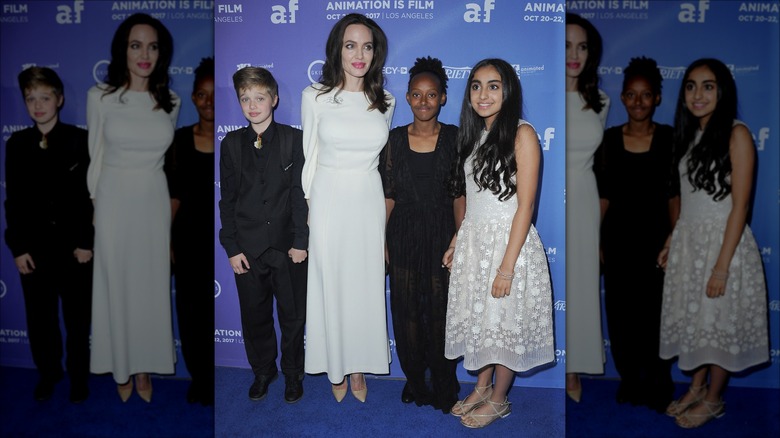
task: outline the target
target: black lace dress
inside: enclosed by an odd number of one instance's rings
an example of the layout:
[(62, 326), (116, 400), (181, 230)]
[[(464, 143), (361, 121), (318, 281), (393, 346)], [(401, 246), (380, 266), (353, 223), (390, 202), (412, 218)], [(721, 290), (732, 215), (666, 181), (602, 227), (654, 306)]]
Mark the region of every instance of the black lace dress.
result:
[(672, 398), (673, 387), (669, 362), (659, 358), (659, 340), (664, 271), (656, 266), (656, 260), (671, 229), (668, 200), (679, 192), (672, 179), (672, 128), (657, 123), (648, 152), (636, 153), (625, 150), (621, 125), (605, 131), (603, 141), (596, 154), (594, 168), (597, 178), (600, 198), (610, 201), (601, 225), (601, 240), (605, 293), (605, 306), (610, 346), (616, 369), (622, 378), (618, 393), (618, 401), (647, 405), (660, 411), (664, 410)]
[[(455, 232), (453, 199), (448, 193), (448, 182), (451, 168), (456, 158), (457, 126), (442, 124), (435, 150), (429, 153), (419, 153), (410, 149), (407, 126), (397, 127), (390, 132), (388, 144), (379, 158), (385, 196), (395, 202), (386, 230), (386, 239), (390, 261), (389, 270), (393, 326), (399, 362), (418, 405), (429, 404), (447, 413), (458, 399), (459, 386), (456, 375), (456, 361), (444, 358), (444, 344), (449, 273), (441, 264), (441, 260)], [(430, 370), (430, 387), (426, 382), (426, 370)]]

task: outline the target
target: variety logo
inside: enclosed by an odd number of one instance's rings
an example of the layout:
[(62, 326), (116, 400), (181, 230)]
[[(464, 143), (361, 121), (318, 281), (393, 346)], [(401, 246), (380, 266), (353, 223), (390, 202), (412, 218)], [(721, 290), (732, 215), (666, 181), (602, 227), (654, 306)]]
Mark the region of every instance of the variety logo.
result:
[(220, 283), (216, 280), (214, 281), (215, 285), (215, 299), (220, 296), (221, 292), (221, 287)]
[(678, 14), (678, 20), (683, 23), (704, 23), (706, 11), (709, 9), (709, 0), (700, 0), (696, 3), (683, 3), (679, 6), (681, 10)]
[(564, 300), (556, 300), (553, 306), (555, 311), (566, 311), (566, 301)]
[(84, 0), (74, 0), (72, 7), (68, 5), (61, 5), (57, 7), (57, 11), (56, 20), (58, 24), (76, 24), (81, 23), (81, 12), (84, 11)]
[(282, 5), (276, 5), (272, 6), (272, 13), (270, 17), (272, 24), (279, 24), (296, 23), (296, 12), (298, 9), (298, 0), (289, 0), (288, 4), (286, 8)]
[(465, 22), (472, 23), (489, 23), (491, 20), (491, 11), (495, 9), (495, 0), (484, 0), (484, 2), (481, 6), (477, 3), (470, 3), (466, 4), (466, 11), (463, 17)]

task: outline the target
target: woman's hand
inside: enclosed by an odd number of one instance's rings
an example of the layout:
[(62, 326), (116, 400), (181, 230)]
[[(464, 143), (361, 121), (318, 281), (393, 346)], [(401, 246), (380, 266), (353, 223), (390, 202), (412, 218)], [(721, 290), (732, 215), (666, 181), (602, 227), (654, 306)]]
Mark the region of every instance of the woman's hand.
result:
[(497, 273), (492, 285), (491, 294), (494, 298), (502, 298), (510, 295), (510, 292), (512, 281), (511, 279), (505, 278), (498, 274)]
[(657, 267), (658, 267), (665, 270), (667, 263), (668, 259), (669, 247), (664, 247), (659, 253), (659, 254), (657, 258)]
[(32, 273), (35, 269), (35, 265), (32, 258), (28, 252), (19, 256), (14, 259), (16, 266), (20, 273), (24, 275)]
[(301, 250), (293, 248), (291, 248), (288, 252), (288, 256), (292, 259), (293, 263), (301, 263), (306, 260), (307, 256), (307, 251), (305, 250)]
[(707, 284), (706, 293), (707, 297), (712, 298), (717, 298), (725, 295), (726, 284), (728, 277), (728, 271), (722, 271), (713, 269)]
[(77, 259), (78, 263), (82, 264), (87, 263), (91, 260), (93, 256), (93, 251), (86, 249), (76, 248), (73, 253), (74, 257)]
[(453, 260), (454, 256), (455, 247), (454, 246), (450, 246), (446, 251), (443, 256), (442, 261), (442, 265), (443, 269), (445, 267), (449, 270), (451, 270)]
[(249, 271), (249, 265), (248, 261), (243, 253), (239, 253), (239, 254), (229, 258), (229, 262), (234, 273), (237, 274), (243, 274)]

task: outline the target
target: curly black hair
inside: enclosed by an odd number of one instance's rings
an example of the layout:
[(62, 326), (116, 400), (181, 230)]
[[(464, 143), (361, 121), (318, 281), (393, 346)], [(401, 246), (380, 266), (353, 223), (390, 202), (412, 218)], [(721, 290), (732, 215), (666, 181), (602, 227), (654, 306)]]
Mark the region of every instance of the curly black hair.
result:
[(662, 89), (662, 82), (663, 78), (659, 69), (657, 63), (654, 59), (642, 56), (640, 57), (631, 58), (628, 66), (624, 69), (623, 90), (625, 90), (628, 82), (635, 78), (640, 77), (647, 80), (655, 96), (660, 96)]
[(411, 87), (412, 81), (415, 76), (422, 73), (429, 73), (435, 76), (439, 82), (439, 90), (442, 94), (446, 94), (447, 90), (448, 77), (444, 68), (441, 60), (428, 56), (424, 58), (417, 58), (415, 63), (409, 71), (409, 78), (407, 92)]

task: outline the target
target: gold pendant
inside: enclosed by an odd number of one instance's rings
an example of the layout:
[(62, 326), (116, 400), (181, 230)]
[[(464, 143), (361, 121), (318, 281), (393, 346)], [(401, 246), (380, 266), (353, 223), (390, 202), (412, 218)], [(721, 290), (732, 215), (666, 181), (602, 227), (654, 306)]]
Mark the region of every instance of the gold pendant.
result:
[(260, 149), (261, 149), (263, 145), (262, 144), (262, 140), (260, 136), (259, 135), (257, 139), (254, 143), (254, 147), (259, 150)]
[(44, 150), (46, 150), (48, 147), (47, 140), (46, 136), (43, 136), (41, 141), (39, 143), (39, 147)]

